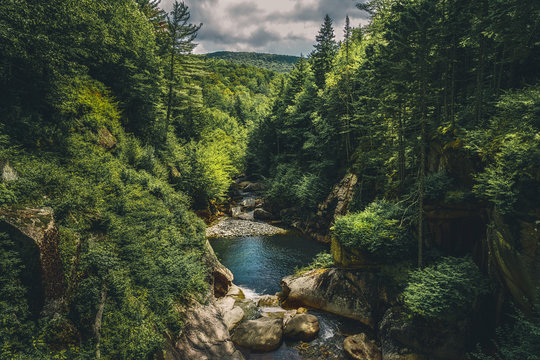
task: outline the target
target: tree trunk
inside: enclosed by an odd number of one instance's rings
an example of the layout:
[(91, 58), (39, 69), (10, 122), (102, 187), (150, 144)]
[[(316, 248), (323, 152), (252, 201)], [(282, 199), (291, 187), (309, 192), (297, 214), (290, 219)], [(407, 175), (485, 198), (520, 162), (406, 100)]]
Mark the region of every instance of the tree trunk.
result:
[(100, 347), (101, 329), (105, 303), (106, 303), (106, 298), (107, 292), (106, 285), (104, 282), (102, 285), (102, 289), (100, 298), (100, 302), (98, 306), (98, 311), (97, 311), (93, 327), (95, 339), (96, 339), (96, 346), (95, 355), (97, 359), (101, 358)]

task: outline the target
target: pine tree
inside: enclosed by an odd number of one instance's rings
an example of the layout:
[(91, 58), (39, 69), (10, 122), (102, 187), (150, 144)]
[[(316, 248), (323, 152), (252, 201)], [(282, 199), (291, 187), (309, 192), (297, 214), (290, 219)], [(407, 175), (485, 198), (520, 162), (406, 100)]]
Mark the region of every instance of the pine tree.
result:
[(167, 106), (166, 125), (170, 124), (170, 120), (173, 106), (173, 93), (175, 81), (175, 68), (177, 58), (183, 55), (190, 54), (196, 46), (194, 42), (197, 35), (198, 30), (202, 27), (202, 23), (196, 25), (189, 23), (190, 17), (189, 7), (183, 2), (174, 1), (173, 9), (167, 18), (167, 22), (169, 34), (169, 48), (170, 62), (168, 72), (168, 82), (169, 80)]
[(317, 44), (313, 46), (316, 48), (311, 54), (311, 60), (315, 77), (315, 81), (318, 87), (322, 89), (325, 87), (326, 75), (332, 68), (333, 61), (337, 51), (337, 44), (335, 40), (334, 29), (333, 30), (332, 19), (327, 14), (316, 38)]

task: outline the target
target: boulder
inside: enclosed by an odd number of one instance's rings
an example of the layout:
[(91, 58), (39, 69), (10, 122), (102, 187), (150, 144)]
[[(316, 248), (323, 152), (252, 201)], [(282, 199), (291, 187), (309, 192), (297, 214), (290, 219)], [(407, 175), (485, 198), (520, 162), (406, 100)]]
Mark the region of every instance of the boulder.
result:
[(316, 338), (320, 330), (319, 326), (319, 322), (316, 316), (308, 314), (299, 314), (291, 318), (287, 323), (284, 328), (284, 337), (294, 340), (310, 341)]
[(244, 187), (244, 191), (248, 192), (252, 192), (261, 191), (265, 188), (263, 183), (249, 183)]
[(231, 213), (232, 217), (239, 217), (242, 213), (242, 207), (240, 206), (231, 206)]
[(105, 149), (109, 150), (115, 147), (117, 143), (117, 141), (113, 134), (105, 127), (103, 127), (98, 130), (98, 144), (105, 148)]
[(256, 199), (254, 198), (247, 198), (243, 200), (242, 199), (241, 206), (245, 209), (251, 209), (255, 208), (256, 204)]
[(237, 286), (233, 284), (232, 284), (226, 296), (229, 297), (231, 297), (235, 299), (245, 299), (245, 295), (242, 290), (242, 289)]
[(229, 331), (219, 312), (218, 308), (213, 304), (207, 305), (193, 304), (185, 314), (182, 332), (177, 341), (173, 345), (169, 344), (165, 349), (163, 358), (167, 360), (193, 360), (191, 359), (206, 360), (222, 359), (227, 360), (243, 360), (244, 358), (231, 341)]
[(235, 304), (235, 299), (231, 297), (227, 296), (220, 298), (215, 301), (215, 304), (218, 309), (223, 316), (228, 312), (232, 310)]
[(238, 220), (239, 219), (247, 221), (253, 221), (254, 219), (254, 217), (252, 213), (242, 213), (237, 216)]
[(206, 250), (205, 259), (209, 269), (211, 269), (212, 278), (213, 284), (213, 292), (215, 297), (218, 298), (225, 296), (228, 293), (229, 289), (232, 285), (232, 281), (234, 277), (231, 271), (219, 262), (210, 244), (207, 239), (206, 244)]
[(284, 320), (277, 318), (263, 317), (256, 320), (247, 321), (239, 325), (236, 329), (232, 337), (233, 342), (237, 345), (254, 351), (265, 352), (276, 350), (282, 344), (283, 330), (282, 325)]
[(395, 307), (387, 310), (379, 326), (379, 332), (381, 340), (383, 360), (418, 359), (424, 358), (428, 359), (439, 360), (464, 359), (468, 344), (467, 340), (471, 337), (471, 326), (466, 320), (448, 322), (440, 320), (428, 320), (408, 317), (401, 308)]
[(254, 301), (249, 299), (236, 299), (235, 302), (234, 306), (238, 306), (239, 307), (244, 311), (245, 317), (247, 319), (253, 319), (259, 316), (259, 312), (257, 307)]
[(273, 215), (269, 212), (261, 208), (256, 208), (254, 211), (253, 215), (255, 219), (262, 220), (269, 220), (273, 219)]
[(275, 295), (265, 295), (258, 299), (257, 306), (262, 307), (275, 307), (279, 306), (279, 298)]
[(280, 298), (284, 300), (284, 305), (288, 307), (296, 307), (302, 305), (326, 311), (345, 317), (358, 320), (367, 325), (373, 327), (376, 323), (375, 319), (381, 300), (384, 288), (379, 283), (379, 279), (375, 273), (367, 271), (351, 271), (335, 268), (329, 269), (316, 269), (298, 276), (285, 277), (280, 283), (283, 290), (280, 294)]
[(353, 249), (345, 248), (336, 238), (332, 237), (331, 242), (331, 251), (333, 258), (334, 262), (336, 266), (348, 269), (368, 269), (375, 268), (381, 264), (379, 264), (369, 259), (369, 256), (367, 256), (357, 249)]
[(224, 314), (223, 315), (223, 319), (229, 331), (230, 331), (234, 328), (243, 320), (245, 315), (243, 309), (237, 306), (236, 306), (229, 311)]
[(365, 334), (363, 333), (347, 337), (344, 341), (344, 349), (347, 354), (353, 359), (358, 360), (382, 360), (382, 356), (380, 348), (376, 344), (374, 340), (369, 340)]

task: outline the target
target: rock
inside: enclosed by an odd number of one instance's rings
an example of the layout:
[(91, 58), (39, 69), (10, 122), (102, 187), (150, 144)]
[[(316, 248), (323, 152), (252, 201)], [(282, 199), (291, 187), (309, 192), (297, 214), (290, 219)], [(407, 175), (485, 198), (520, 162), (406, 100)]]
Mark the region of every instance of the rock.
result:
[(244, 311), (245, 317), (247, 319), (254, 319), (258, 317), (259, 316), (259, 312), (257, 307), (254, 301), (249, 299), (236, 299), (235, 302), (234, 306), (238, 306), (239, 307)]
[(226, 296), (229, 297), (231, 297), (235, 299), (245, 299), (245, 296), (241, 288), (233, 284), (232, 284)]
[(401, 308), (397, 307), (388, 309), (379, 325), (379, 332), (381, 340), (383, 360), (392, 359), (392, 360), (416, 358), (422, 358), (442, 360), (460, 359), (464, 359), (467, 345), (474, 345), (466, 343), (468, 339), (472, 338), (470, 324), (466, 321), (460, 321), (446, 322), (439, 320), (433, 320), (429, 321), (417, 318), (411, 318), (405, 315)]
[(220, 237), (232, 237), (255, 236), (268, 236), (282, 234), (286, 234), (287, 230), (266, 223), (251, 221), (232, 219), (225, 219), (220, 222), (206, 229), (206, 236), (211, 238)]
[(234, 307), (223, 315), (223, 319), (229, 331), (230, 331), (234, 328), (243, 320), (245, 315), (244, 312), (241, 307), (235, 306), (237, 307)]
[(331, 269), (318, 269), (310, 271), (299, 276), (290, 276), (282, 279), (281, 284), (283, 290), (279, 297), (284, 300), (285, 306), (292, 307), (303, 305), (322, 310), (353, 319), (358, 320), (371, 327), (375, 325), (375, 314), (378, 308), (381, 296), (385, 291), (379, 284), (377, 274), (367, 271), (349, 271), (332, 267)]
[(279, 306), (279, 298), (275, 295), (263, 295), (258, 301), (257, 306), (262, 307), (275, 307)]
[(167, 354), (164, 359), (185, 360), (212, 360), (216, 359), (233, 360), (241, 360), (245, 358), (242, 355), (235, 347), (230, 338), (229, 332), (216, 306), (212, 304), (208, 305), (195, 304), (186, 312), (183, 329), (181, 334), (173, 347), (169, 346), (165, 349)]
[(206, 259), (205, 259), (208, 266), (211, 270), (213, 285), (213, 293), (216, 298), (224, 297), (228, 292), (234, 278), (232, 272), (219, 262), (210, 244), (207, 239), (206, 244), (207, 251), (205, 255)]
[(241, 202), (241, 206), (245, 209), (247, 209), (247, 210), (255, 208), (256, 204), (256, 202), (255, 198), (246, 198)]
[(234, 206), (236, 207), (231, 207), (231, 213), (232, 217), (238, 217), (242, 212), (242, 207), (240, 206)]
[(281, 345), (283, 334), (283, 330), (282, 326), (283, 320), (278, 318), (273, 318), (263, 317), (259, 319), (247, 321), (239, 325), (236, 329), (232, 337), (233, 342), (237, 345), (254, 351), (265, 352), (276, 350)]
[(284, 337), (295, 340), (310, 341), (317, 337), (320, 329), (319, 326), (319, 322), (316, 316), (308, 314), (299, 314), (291, 318), (287, 323), (284, 328)]
[(367, 256), (357, 249), (350, 249), (343, 247), (337, 239), (332, 237), (331, 242), (331, 251), (335, 265), (339, 267), (350, 269), (369, 269), (379, 267), (377, 266), (381, 265), (369, 259), (369, 256)]
[(264, 188), (265, 188), (263, 183), (249, 183), (244, 187), (244, 191), (249, 192), (255, 192), (264, 190)]
[(299, 314), (307, 313), (308, 310), (306, 308), (302, 307), (298, 308), (296, 311), (296, 313)]
[(18, 175), (16, 171), (11, 167), (8, 160), (0, 160), (0, 179), (7, 182), (12, 181), (14, 181), (18, 179)]
[(344, 349), (347, 354), (353, 359), (358, 360), (382, 360), (382, 356), (380, 348), (376, 344), (374, 340), (369, 340), (365, 334), (363, 333), (347, 337), (344, 341)]
[(233, 298), (228, 296), (226, 296), (216, 300), (215, 303), (216, 306), (222, 315), (223, 316), (228, 312), (232, 310), (235, 305), (236, 299)]
[(98, 130), (98, 144), (105, 148), (105, 149), (109, 150), (116, 146), (117, 142), (116, 138), (114, 136), (106, 127), (103, 127)]
[(4, 209), (0, 211), (0, 221), (19, 232), (17, 247), (26, 248), (36, 256), (35, 262), (40, 264), (40, 274), (34, 274), (34, 276), (40, 277), (42, 282), (41, 286), (46, 303), (57, 304), (64, 298), (66, 286), (62, 262), (60, 257), (59, 244), (59, 236), (58, 229), (55, 222), (52, 209), (48, 208), (35, 209), (31, 208), (23, 209)]
[(237, 218), (246, 221), (253, 221), (254, 219), (254, 217), (252, 213), (242, 213), (238, 215)]
[(273, 217), (273, 215), (269, 212), (265, 210), (260, 208), (256, 208), (253, 215), (255, 219), (262, 220), (271, 220)]

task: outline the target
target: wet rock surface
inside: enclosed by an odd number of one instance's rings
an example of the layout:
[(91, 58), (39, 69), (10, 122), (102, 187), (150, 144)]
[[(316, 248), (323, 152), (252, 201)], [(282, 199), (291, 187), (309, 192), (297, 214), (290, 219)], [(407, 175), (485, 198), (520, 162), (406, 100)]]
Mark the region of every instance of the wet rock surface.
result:
[(220, 237), (236, 237), (259, 236), (267, 236), (283, 234), (287, 233), (288, 230), (265, 223), (246, 220), (240, 220), (227, 218), (212, 226), (207, 228), (206, 233), (207, 237), (213, 238)]
[(239, 325), (232, 337), (233, 342), (237, 345), (254, 351), (267, 352), (277, 349), (281, 345), (283, 334), (283, 320), (279, 318), (262, 317), (258, 319), (247, 321)]
[(316, 316), (309, 314), (303, 314), (296, 315), (290, 319), (287, 323), (284, 328), (284, 337), (294, 340), (310, 341), (316, 338), (320, 330), (319, 326), (319, 322)]
[(382, 356), (380, 348), (377, 345), (374, 340), (369, 340), (365, 333), (359, 334), (347, 337), (344, 341), (344, 349), (348, 355), (353, 359), (358, 360), (382, 360)]

